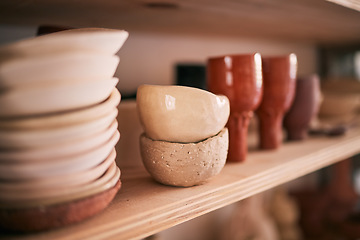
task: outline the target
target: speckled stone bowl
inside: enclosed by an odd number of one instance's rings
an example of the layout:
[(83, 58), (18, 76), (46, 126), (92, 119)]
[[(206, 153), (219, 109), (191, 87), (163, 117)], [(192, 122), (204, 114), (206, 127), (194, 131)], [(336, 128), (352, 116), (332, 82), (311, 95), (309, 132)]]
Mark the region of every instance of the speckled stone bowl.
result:
[(199, 142), (193, 143), (178, 143), (162, 141), (156, 141), (149, 138), (143, 133), (140, 137), (140, 144), (142, 160), (146, 168), (152, 177), (157, 181), (163, 184), (168, 185), (184, 187), (188, 187), (202, 184), (220, 172), (225, 165), (228, 148), (228, 132), (227, 128), (223, 128), (218, 134)]

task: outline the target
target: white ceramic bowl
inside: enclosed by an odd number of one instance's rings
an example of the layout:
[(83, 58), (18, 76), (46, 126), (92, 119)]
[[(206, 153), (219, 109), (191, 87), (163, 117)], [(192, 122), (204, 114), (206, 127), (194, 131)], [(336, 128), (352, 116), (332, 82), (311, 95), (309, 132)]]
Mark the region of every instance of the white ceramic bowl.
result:
[(109, 156), (100, 164), (92, 168), (88, 169), (84, 171), (63, 175), (47, 177), (45, 182), (43, 178), (35, 179), (29, 179), (25, 181), (0, 181), (0, 192), (7, 191), (35, 191), (41, 189), (49, 189), (66, 186), (71, 187), (84, 184), (93, 181), (103, 175), (106, 170), (113, 164), (116, 156), (116, 151), (113, 149)]
[(117, 112), (117, 108), (114, 108), (112, 112), (98, 119), (83, 123), (75, 125), (66, 126), (57, 128), (43, 129), (38, 130), (36, 129), (27, 131), (19, 130), (10, 131), (2, 130), (0, 132), (0, 149), (6, 150), (15, 149), (44, 148), (43, 147), (52, 145), (63, 144), (67, 142), (86, 138), (98, 133), (102, 132), (110, 126), (116, 120)]
[(80, 81), (88, 81), (100, 79), (108, 79), (113, 77), (119, 62), (119, 57), (110, 55), (101, 55), (89, 52), (66, 52), (66, 53), (27, 58), (21, 58), (0, 62), (0, 89), (11, 88), (26, 88), (34, 84), (57, 84), (63, 81), (71, 81), (75, 82)]
[(29, 130), (34, 129), (55, 128), (72, 125), (78, 124), (86, 122), (97, 119), (110, 113), (113, 109), (117, 107), (120, 102), (121, 98), (119, 91), (114, 87), (113, 90), (109, 98), (102, 102), (91, 106), (71, 111), (59, 113), (44, 115), (33, 117), (12, 118), (0, 119), (0, 130)]
[(47, 177), (64, 175), (83, 171), (94, 167), (102, 162), (107, 158), (118, 141), (120, 136), (119, 132), (117, 130), (114, 135), (110, 140), (103, 144), (89, 151), (83, 152), (79, 154), (65, 158), (53, 159), (47, 161), (24, 163), (0, 163), (0, 179), (7, 180), (12, 180), (14, 181), (30, 179), (46, 178)]
[(119, 80), (116, 77), (111, 79), (100, 79), (95, 81), (77, 82), (68, 82), (60, 84), (42, 85), (37, 85), (22, 89), (12, 89), (4, 91), (0, 94), (0, 117), (12, 117), (51, 113), (72, 110), (88, 106), (102, 102), (108, 98)]
[(35, 148), (23, 149), (19, 149), (4, 151), (0, 151), (0, 163), (29, 162), (39, 162), (49, 160), (51, 159), (51, 161), (61, 158), (65, 158), (70, 156), (80, 154), (78, 153), (89, 151), (104, 143), (110, 139), (114, 135), (117, 130), (117, 121), (114, 121), (111, 126), (103, 131), (90, 136), (86, 136), (85, 138), (73, 140), (70, 140), (61, 144), (58, 144)]
[(83, 198), (105, 191), (109, 189), (115, 185), (119, 180), (121, 174), (120, 170), (116, 166), (116, 164), (112, 164), (108, 170), (101, 177), (94, 181), (85, 185), (77, 186), (70, 188), (65, 187), (50, 191), (31, 191), (24, 193), (13, 191), (2, 194), (0, 198), (1, 202), (0, 206), (11, 207), (29, 207), (43, 205), (47, 205), (61, 203)]
[(83, 28), (81, 29), (75, 29), (58, 32), (23, 40), (0, 47), (0, 60), (5, 59), (23, 57), (29, 57), (37, 55), (44, 55), (75, 51), (83, 51), (94, 52), (112, 55), (119, 51), (128, 36), (128, 32), (122, 30), (118, 30), (98, 28)]

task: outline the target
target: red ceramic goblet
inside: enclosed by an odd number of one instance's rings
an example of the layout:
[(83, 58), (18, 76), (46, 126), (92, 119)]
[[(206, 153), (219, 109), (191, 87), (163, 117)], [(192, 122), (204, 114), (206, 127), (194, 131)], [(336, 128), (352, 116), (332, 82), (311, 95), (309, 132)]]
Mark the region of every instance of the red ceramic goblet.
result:
[(207, 66), (207, 78), (208, 90), (216, 94), (226, 95), (229, 99), (230, 103), (230, 114), (227, 126), (229, 130), (229, 148), (227, 161), (236, 162), (241, 162), (246, 159), (247, 151), (247, 132), (250, 119), (253, 115), (253, 110), (260, 104), (262, 93), (262, 81), (261, 56), (258, 52), (253, 54), (235, 55), (223, 56), (209, 59)]
[(281, 145), (282, 139), (282, 123), (284, 115), (289, 109), (293, 101), (295, 93), (295, 84), (297, 69), (297, 58), (295, 54), (292, 54), (284, 56), (266, 57), (262, 59), (263, 77), (264, 90), (262, 102), (256, 112), (259, 122), (260, 144), (260, 149), (276, 149)]

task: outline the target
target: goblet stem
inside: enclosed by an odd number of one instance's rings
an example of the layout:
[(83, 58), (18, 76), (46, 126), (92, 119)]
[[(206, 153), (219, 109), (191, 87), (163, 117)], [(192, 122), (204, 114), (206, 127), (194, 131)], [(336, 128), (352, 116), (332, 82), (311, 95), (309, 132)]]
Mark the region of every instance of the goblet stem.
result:
[(277, 113), (273, 114), (265, 113), (260, 112), (258, 115), (259, 115), (260, 138), (260, 148), (263, 149), (276, 149), (281, 145), (282, 139), (282, 128), (283, 114), (281, 113)]
[(227, 126), (229, 130), (229, 148), (227, 160), (229, 162), (243, 162), (246, 158), (248, 149), (247, 142), (247, 137), (249, 121), (253, 114), (252, 112), (246, 112), (242, 113), (231, 113), (228, 121)]

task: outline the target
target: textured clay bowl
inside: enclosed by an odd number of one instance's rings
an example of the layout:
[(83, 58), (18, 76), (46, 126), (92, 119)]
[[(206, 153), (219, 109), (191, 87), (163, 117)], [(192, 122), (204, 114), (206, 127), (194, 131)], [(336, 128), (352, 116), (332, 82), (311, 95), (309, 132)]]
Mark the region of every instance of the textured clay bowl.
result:
[(72, 110), (100, 103), (108, 98), (119, 80), (116, 77), (111, 79), (100, 79), (95, 81), (77, 82), (70, 81), (59, 84), (32, 85), (23, 89), (11, 89), (4, 91), (0, 94), (0, 118), (3, 117), (29, 116), (39, 114), (45, 114)]
[(69, 141), (62, 144), (57, 144), (38, 148), (34, 148), (24, 149), (18, 150), (0, 151), (0, 163), (29, 162), (35, 162), (44, 161), (52, 159), (58, 159), (71, 156), (76, 155), (82, 152), (86, 152), (91, 150), (104, 143), (110, 139), (114, 135), (116, 131), (118, 125), (116, 120), (110, 126), (110, 127), (99, 133), (77, 140), (73, 141)]
[(128, 36), (128, 32), (122, 30), (118, 30), (97, 28), (84, 28), (80, 29), (74, 29), (48, 34), (33, 38), (23, 40), (0, 47), (0, 59), (6, 59), (22, 57), (27, 57), (67, 52), (82, 51), (95, 52), (109, 55), (113, 55), (119, 51)]
[(96, 166), (92, 168), (82, 171), (64, 175), (47, 177), (45, 182), (42, 178), (26, 180), (27, 181), (0, 181), (0, 192), (4, 191), (35, 191), (43, 189), (49, 189), (67, 186), (67, 187), (71, 187), (81, 185), (92, 181), (100, 177), (110, 166), (114, 161), (117, 153), (113, 150), (107, 158), (103, 162)]
[(79, 140), (94, 135), (94, 134), (102, 132), (106, 129), (115, 121), (117, 115), (117, 111), (116, 107), (113, 111), (106, 115), (101, 118), (88, 122), (80, 124), (61, 127), (57, 128), (34, 130), (25, 131), (19, 130), (12, 130), (8, 131), (4, 130), (0, 130), (0, 149), (8, 150), (13, 149), (23, 149), (30, 148), (43, 147), (52, 145), (65, 143), (70, 141)]
[[(45, 204), (48, 200), (51, 201), (55, 200), (63, 201), (64, 197), (73, 196), (82, 196), (90, 191), (92, 195), (95, 191), (98, 192), (105, 190), (103, 188), (110, 180), (114, 178), (116, 174), (119, 171), (114, 161), (113, 163), (105, 173), (101, 177), (94, 180), (81, 185), (69, 187), (66, 186), (62, 186), (50, 189), (43, 189), (29, 190), (21, 191), (9, 190), (2, 192), (0, 198), (0, 202), (7, 203), (5, 202), (18, 203), (22, 203), (27, 204), (34, 203), (38, 204), (39, 203)], [(116, 178), (119, 179), (119, 176)]]
[(86, 52), (67, 52), (69, 53), (57, 54), (37, 57), (23, 58), (0, 62), (0, 89), (13, 88), (26, 88), (35, 84), (44, 84), (48, 85), (57, 84), (67, 80), (83, 82), (99, 79), (109, 79), (113, 77), (119, 62), (119, 57), (108, 55), (102, 55)]
[(27, 130), (32, 129), (55, 128), (65, 126), (73, 125), (86, 122), (97, 119), (110, 113), (113, 109), (117, 107), (120, 102), (121, 98), (119, 91), (114, 87), (111, 95), (104, 101), (98, 104), (83, 108), (71, 111), (46, 115), (43, 115), (35, 117), (16, 118), (0, 119), (0, 130), (21, 130), (19, 129)]
[(225, 165), (228, 149), (228, 131), (226, 127), (218, 133), (218, 134), (203, 141), (195, 143), (178, 143), (162, 141), (156, 141), (149, 138), (143, 133), (140, 137), (140, 144), (142, 160), (146, 168), (152, 177), (157, 181), (166, 185), (187, 187), (202, 184), (220, 172)]
[(79, 198), (55, 204), (39, 207), (39, 206), (24, 208), (0, 208), (0, 229), (5, 229), (9, 231), (24, 232), (28, 232), (41, 231), (61, 227), (82, 221), (100, 212), (108, 206), (111, 202), (120, 188), (122, 183), (118, 180), (116, 180), (115, 184), (109, 185), (107, 189), (97, 193)]
[(51, 159), (51, 161), (31, 162), (27, 163), (0, 163), (0, 179), (14, 181), (32, 179), (45, 178), (47, 177), (64, 175), (82, 171), (92, 168), (104, 161), (108, 156), (118, 141), (120, 136), (119, 132), (116, 132), (112, 138), (108, 141), (100, 146), (89, 151), (83, 152), (79, 154), (72, 156), (64, 158), (55, 159)]

